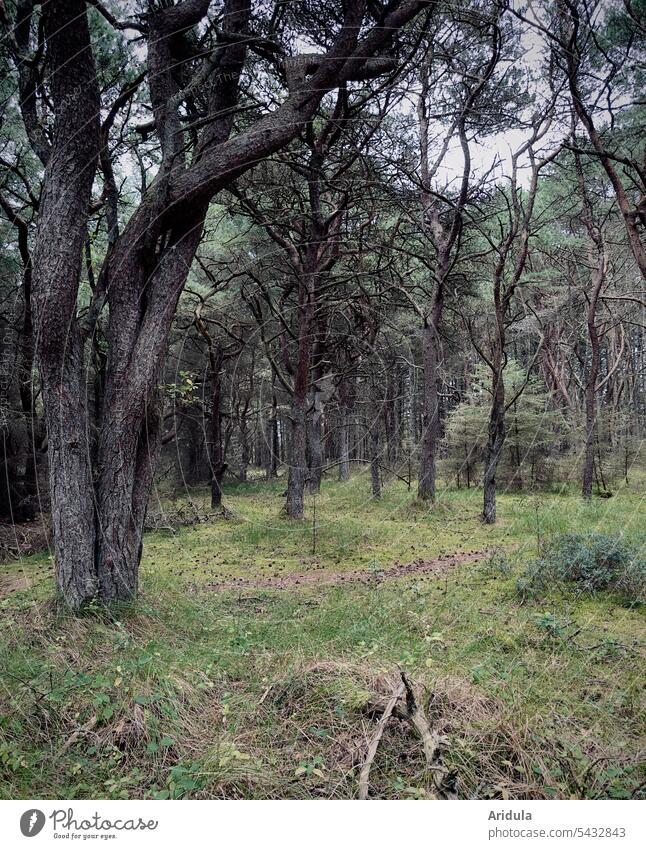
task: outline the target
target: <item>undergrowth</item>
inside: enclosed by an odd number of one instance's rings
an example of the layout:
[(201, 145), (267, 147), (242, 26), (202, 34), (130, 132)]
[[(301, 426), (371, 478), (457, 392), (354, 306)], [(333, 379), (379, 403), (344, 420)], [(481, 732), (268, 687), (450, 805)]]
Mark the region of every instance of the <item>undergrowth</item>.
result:
[[(399, 482), (386, 487), (381, 505), (362, 498), (366, 481), (359, 475), (348, 484), (326, 483), (317, 505), (317, 550), (312, 554), (312, 521), (297, 526), (279, 518), (280, 486), (251, 485), (226, 494), (231, 516), (146, 536), (141, 595), (136, 604), (106, 613), (96, 609), (74, 619), (57, 610), (50, 598), (51, 563), (41, 555), (4, 569), (7, 590), (0, 604), (0, 795), (7, 798), (346, 798), (356, 797), (358, 773), (376, 722), (373, 704), (391, 693), (400, 668), (425, 691), (424, 706), (432, 726), (446, 738), (445, 765), (458, 775), (458, 795), (469, 798), (630, 798), (644, 795), (644, 609), (627, 604), (616, 591), (564, 592), (571, 581), (548, 583), (542, 593), (519, 598), (515, 586), (533, 559), (564, 548), (551, 537), (570, 531), (587, 547), (591, 533), (633, 536), (643, 518), (636, 486), (606, 501), (583, 506), (575, 494), (500, 497), (500, 523), (491, 529), (478, 523), (479, 492), (447, 491), (435, 511), (411, 504), (412, 496)], [(407, 725), (395, 718), (388, 725), (370, 774), (371, 796), (386, 798), (426, 798), (433, 790), (420, 745)], [(363, 584), (212, 591), (212, 580), (237, 575), (254, 576), (364, 568), (370, 579)], [(461, 551), (489, 551), (480, 563), (466, 563), (444, 571), (379, 581), (378, 568)], [(203, 513), (207, 495), (196, 491), (191, 496)]]

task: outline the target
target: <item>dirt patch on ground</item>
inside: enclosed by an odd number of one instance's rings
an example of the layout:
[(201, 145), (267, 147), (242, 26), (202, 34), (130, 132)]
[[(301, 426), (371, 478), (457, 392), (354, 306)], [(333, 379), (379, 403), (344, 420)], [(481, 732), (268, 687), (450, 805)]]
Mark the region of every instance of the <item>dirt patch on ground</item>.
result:
[(0, 572), (0, 599), (15, 591), (24, 590), (30, 587), (32, 582), (27, 575), (19, 573), (4, 574)]
[(392, 578), (429, 574), (444, 575), (460, 564), (477, 562), (489, 555), (486, 551), (475, 551), (443, 556), (430, 560), (419, 559), (406, 564), (396, 564), (382, 570), (374, 570), (360, 569), (348, 571), (317, 571), (259, 578), (234, 578), (222, 581), (211, 582), (206, 585), (209, 590), (238, 589), (286, 589), (298, 586), (318, 586), (341, 585), (348, 583), (376, 584)]
[(18, 524), (0, 523), (0, 563), (5, 563), (46, 550), (49, 544), (50, 534), (49, 529), (46, 524), (40, 521)]

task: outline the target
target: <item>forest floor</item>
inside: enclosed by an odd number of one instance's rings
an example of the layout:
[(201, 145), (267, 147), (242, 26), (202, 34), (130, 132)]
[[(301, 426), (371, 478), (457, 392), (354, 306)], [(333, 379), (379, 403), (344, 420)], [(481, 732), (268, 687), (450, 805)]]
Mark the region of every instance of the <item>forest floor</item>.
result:
[[(396, 689), (401, 671), (423, 691), (431, 728), (443, 737), (442, 765), (456, 777), (459, 796), (483, 798), (627, 797), (644, 794), (644, 662), (646, 627), (643, 608), (631, 607), (609, 593), (585, 595), (559, 589), (538, 600), (521, 600), (515, 582), (548, 538), (568, 530), (636, 534), (644, 527), (643, 476), (616, 490), (614, 497), (584, 504), (572, 487), (549, 493), (500, 495), (497, 526), (484, 526), (479, 520), (481, 491), (445, 489), (433, 509), (418, 504), (402, 482), (388, 482), (380, 503), (369, 500), (369, 474), (359, 471), (347, 485), (325, 480), (320, 497), (308, 497), (306, 521), (297, 524), (281, 517), (284, 481), (227, 486), (228, 518), (208, 517), (205, 489), (172, 501), (160, 495), (154, 511), (202, 519), (194, 524), (146, 535), (139, 601), (109, 615), (97, 609), (75, 618), (57, 611), (51, 600), (51, 558), (45, 552), (0, 568), (0, 798), (353, 798), (380, 704)], [(435, 792), (422, 747), (407, 722), (395, 717), (387, 725), (370, 774), (371, 795), (390, 798), (425, 798)]]

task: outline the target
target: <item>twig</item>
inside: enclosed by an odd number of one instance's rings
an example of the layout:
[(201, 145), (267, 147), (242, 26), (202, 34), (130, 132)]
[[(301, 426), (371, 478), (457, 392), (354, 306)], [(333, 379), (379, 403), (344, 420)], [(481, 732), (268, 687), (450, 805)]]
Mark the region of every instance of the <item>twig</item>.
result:
[(436, 789), (442, 798), (455, 799), (457, 797), (449, 771), (441, 764), (440, 757), (443, 746), (445, 742), (444, 738), (431, 730), (423, 710), (418, 704), (411, 684), (404, 672), (400, 670), (402, 681), (405, 688), (408, 713), (409, 720), (421, 739), (428, 770), (431, 772)]
[(98, 720), (96, 715), (94, 715), (82, 726), (77, 730), (71, 734), (69, 738), (64, 742), (59, 751), (57, 756), (59, 757), (76, 742), (81, 735), (87, 733), (92, 730), (97, 723)]
[(378, 723), (374, 734), (370, 742), (365, 760), (362, 766), (359, 778), (359, 790), (358, 799), (363, 800), (368, 799), (369, 785), (369, 778), (370, 770), (376, 754), (378, 746), (388, 721), (398, 701), (404, 694), (406, 690), (406, 685), (404, 680), (394, 691), (381, 716)]

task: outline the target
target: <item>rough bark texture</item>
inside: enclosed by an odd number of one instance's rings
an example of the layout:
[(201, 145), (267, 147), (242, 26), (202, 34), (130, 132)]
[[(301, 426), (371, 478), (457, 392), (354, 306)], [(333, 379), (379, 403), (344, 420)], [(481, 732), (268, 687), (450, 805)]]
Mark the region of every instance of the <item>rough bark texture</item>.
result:
[(440, 417), (438, 383), (439, 377), (438, 373), (441, 355), (439, 335), (437, 331), (442, 312), (442, 298), (437, 301), (431, 318), (425, 322), (423, 329), (423, 381), (422, 414), (423, 428), (421, 444), (420, 465), (418, 488), (418, 495), (420, 499), (434, 501), (436, 494), (436, 456), (440, 427)]
[(298, 396), (294, 395), (291, 408), (291, 424), (289, 454), (289, 466), (286, 510), (289, 517), (295, 519), (302, 519), (304, 515), (304, 491), (308, 475), (307, 452), (307, 446), (306, 399)]
[(57, 590), (73, 608), (97, 595), (98, 579), (95, 558), (96, 530), (83, 375), (83, 340), (75, 312), (88, 207), (99, 150), (99, 95), (83, 0), (53, 1), (43, 6), (43, 25), (48, 41), (51, 92), (56, 115), (52, 148), (47, 160), (40, 205), (33, 266), (33, 301), (37, 360), (40, 373), (48, 442), (50, 489), (55, 552)]
[(312, 405), (309, 420), (309, 454), (310, 458), (309, 489), (311, 493), (317, 493), (320, 491), (324, 458), (323, 453), (322, 433), (323, 415), (323, 408), (322, 393), (319, 387), (315, 386), (312, 398)]
[(496, 474), (506, 437), (505, 408), (505, 392), (502, 365), (502, 355), (497, 359), (497, 365), (492, 378), (492, 401), (488, 429), (488, 436), (485, 454), (485, 458), (483, 482), (483, 492), (484, 498), (482, 519), (486, 524), (493, 524), (496, 520)]
[(371, 485), (372, 497), (375, 499), (381, 499), (380, 459), (381, 452), (380, 443), (380, 432), (378, 414), (374, 414), (370, 429), (370, 457)]

